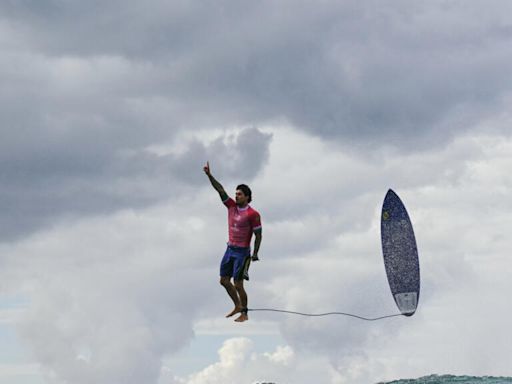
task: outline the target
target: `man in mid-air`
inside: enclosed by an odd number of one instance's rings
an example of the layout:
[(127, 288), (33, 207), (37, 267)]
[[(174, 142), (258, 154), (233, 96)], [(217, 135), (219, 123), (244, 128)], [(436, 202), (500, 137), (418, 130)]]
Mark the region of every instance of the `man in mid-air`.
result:
[[(228, 217), (229, 239), (228, 245), (220, 266), (220, 284), (224, 286), (235, 306), (233, 310), (225, 316), (230, 317), (240, 312), (239, 317), (234, 320), (238, 322), (248, 321), (247, 296), (244, 286), (244, 279), (249, 280), (248, 273), (250, 262), (259, 260), (258, 253), (262, 238), (262, 227), (259, 213), (248, 204), (252, 201), (252, 193), (249, 187), (244, 184), (237, 186), (234, 200), (228, 196), (223, 187), (210, 173), (209, 161), (203, 168), (210, 181), (214, 189), (218, 192), (223, 203), (228, 209)], [(253, 232), (255, 235), (254, 251), (251, 258), (251, 250), (250, 245)], [(233, 277), (234, 285), (230, 282)]]

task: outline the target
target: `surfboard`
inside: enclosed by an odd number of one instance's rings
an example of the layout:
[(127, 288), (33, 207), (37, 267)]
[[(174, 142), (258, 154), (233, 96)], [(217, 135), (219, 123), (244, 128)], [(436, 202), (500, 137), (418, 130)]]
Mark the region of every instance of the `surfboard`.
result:
[(420, 274), (418, 252), (413, 227), (406, 209), (404, 205), (398, 196), (393, 190), (389, 189), (385, 197), (382, 208), (381, 223), (381, 237), (383, 257), (388, 281), (393, 296), (396, 304), (403, 315), (411, 316), (415, 313), (418, 303), (420, 291)]

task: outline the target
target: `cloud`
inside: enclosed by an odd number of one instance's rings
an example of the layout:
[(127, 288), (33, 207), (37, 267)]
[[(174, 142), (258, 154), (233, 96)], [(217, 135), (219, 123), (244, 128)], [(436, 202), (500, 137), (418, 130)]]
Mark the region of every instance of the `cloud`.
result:
[(189, 193), (203, 182), (202, 165), (210, 158), (215, 166), (217, 163), (222, 176), (232, 177), (241, 169), (245, 169), (244, 178), (249, 181), (257, 174), (268, 158), (268, 147), (271, 137), (252, 127), (225, 138), (221, 136), (208, 146), (197, 139), (186, 142), (186, 149), (178, 154), (157, 154), (143, 147), (128, 150), (116, 143), (109, 143), (97, 153), (95, 147), (91, 146), (91, 151), (83, 150), (74, 153), (63, 143), (56, 152), (44, 154), (26, 149), (24, 153), (0, 163), (3, 182), (0, 205), (4, 213), (0, 220), (1, 236), (5, 240), (15, 238), (56, 222), (64, 217), (75, 217), (87, 215), (104, 214), (128, 207), (141, 208), (182, 194)]
[[(502, 334), (508, 310), (495, 302), (505, 292), (508, 279), (501, 273), (511, 264), (505, 259), (509, 246), (504, 232), (511, 208), (506, 195), (512, 186), (506, 175), (510, 160), (507, 153), (511, 141), (499, 136), (462, 136), (448, 147), (426, 153), (412, 154), (384, 154), (380, 161), (327, 150), (329, 144), (290, 134), (285, 138), (297, 148), (302, 161), (295, 162), (295, 157), (286, 153), (276, 156), (261, 181), (270, 190), (266, 177), (281, 174), (280, 185), (291, 188), (274, 208), (274, 198), (261, 203), (265, 223), (265, 209), (270, 208), (270, 222), (265, 227), (265, 241), (261, 254), (262, 263), (253, 269), (253, 275), (260, 284), (250, 296), (254, 306), (286, 309), (312, 313), (340, 311), (373, 317), (397, 312), (389, 292), (380, 255), (379, 220), (380, 205), (388, 187), (394, 187), (407, 206), (415, 227), (420, 255), (422, 290), (419, 311), (412, 319), (390, 319), (374, 323), (339, 317), (309, 319), (279, 314), (253, 313), (254, 318), (279, 321), (282, 335), (297, 354), (314, 351), (329, 357), (338, 373), (332, 382), (368, 382), (446, 372), (481, 375), (491, 374), (510, 375), (504, 357), (509, 355), (508, 341), (501, 343), (483, 341), (479, 333), (490, 328)], [(446, 360), (438, 355), (440, 345), (452, 349), (453, 359)], [(282, 137), (275, 133), (273, 145), (279, 146)], [(497, 308), (493, 315), (484, 314), (490, 306)], [(299, 174), (308, 174), (308, 180), (299, 178)], [(290, 159), (291, 166), (279, 160)], [(478, 352), (467, 344), (478, 345)], [(308, 148), (308, 152), (301, 152), (303, 146)], [(262, 196), (272, 196), (264, 190)]]
[[(0, 113), (3, 133), (0, 148), (1, 209), (4, 213), (0, 228), (4, 240), (24, 235), (54, 222), (61, 215), (105, 213), (126, 207), (139, 207), (158, 202), (171, 186), (197, 183), (193, 172), (183, 170), (186, 163), (209, 151), (198, 142), (190, 144), (190, 150), (180, 156), (157, 156), (146, 148), (174, 144), (190, 131), (205, 134), (234, 127), (291, 126), (314, 136), (370, 152), (388, 148), (399, 151), (429, 150), (449, 143), (460, 133), (478, 130), (508, 133), (507, 124), (488, 126), (488, 120), (504, 114), (511, 102), (508, 69), (511, 53), (507, 40), (510, 32), (505, 2), (496, 7), (476, 3), (464, 7), (448, 6), (442, 1), (421, 5), (402, 2), (392, 7), (385, 3), (329, 2), (305, 4), (267, 2), (234, 4), (211, 2), (197, 4), (158, 1), (144, 7), (132, 1), (91, 4), (23, 1), (1, 3), (2, 57), (0, 61)], [(218, 140), (211, 149), (226, 154), (217, 164), (221, 172), (224, 161), (245, 168), (250, 176), (256, 174), (264, 161), (267, 139), (249, 133), (239, 140), (249, 155), (244, 160)]]
[(243, 337), (227, 339), (218, 351), (219, 361), (210, 365), (202, 370), (192, 374), (186, 378), (179, 378), (179, 383), (187, 384), (206, 383), (210, 384), (219, 383), (268, 383), (301, 382), (306, 379), (314, 380), (314, 378), (321, 380), (328, 378), (328, 374), (318, 373), (313, 377), (308, 370), (314, 364), (328, 370), (327, 365), (321, 366), (326, 363), (312, 357), (309, 362), (297, 359), (294, 350), (289, 346), (277, 346), (274, 352), (256, 353), (253, 340)]
[[(461, 4), (437, 1), (426, 4), (369, 2), (289, 2), (193, 3), (157, 1), (143, 7), (132, 1), (101, 3), (17, 1), (0, 3), (0, 118), (2, 137), (0, 144), (0, 284), (2, 291), (29, 296), (30, 306), (18, 327), (53, 382), (156, 382), (161, 374), (160, 359), (181, 349), (193, 335), (195, 322), (207, 323), (230, 303), (213, 275), (224, 247), (225, 227), (218, 225), (223, 209), (200, 169), (206, 159), (228, 192), (239, 182), (250, 182), (265, 228), (260, 262), (251, 266), (250, 304), (315, 312), (336, 309), (372, 316), (394, 310), (380, 262), (378, 210), (386, 189), (392, 186), (405, 201), (415, 225), (422, 264), (423, 289), (419, 312), (410, 322), (403, 319), (364, 326), (350, 319), (300, 319), (261, 313), (250, 318), (280, 325), (289, 349), (256, 356), (261, 365), (277, 363), (279, 375), (292, 372), (295, 363), (283, 364), (290, 349), (297, 360), (309, 349), (324, 361), (304, 368), (302, 380), (330, 360), (333, 370), (325, 380), (359, 382), (436, 369), (510, 374), (503, 356), (510, 356), (501, 320), (509, 315), (498, 299), (509, 289), (504, 271), (509, 270), (507, 232), (510, 213), (510, 79), (507, 63), (511, 61), (509, 4), (504, 2)], [(457, 356), (448, 362), (437, 357), (439, 346), (446, 342), (467, 347), (448, 347)], [(250, 357), (251, 346), (240, 341), (233, 350)], [(497, 343), (491, 346), (481, 331), (490, 327)], [(244, 366), (229, 356), (213, 368), (225, 372), (225, 361)]]
[[(495, 136), (461, 137), (449, 146), (435, 152), (416, 154), (392, 153), (379, 159), (339, 151), (337, 146), (289, 128), (270, 129), (242, 131), (236, 136), (214, 136), (202, 145), (213, 155), (224, 156), (216, 149), (252, 135), (268, 143), (267, 164), (253, 175), (254, 207), (261, 212), (265, 229), (260, 262), (251, 265), (251, 280), (247, 285), (250, 307), (270, 307), (317, 313), (336, 310), (372, 317), (397, 311), (389, 292), (380, 253), (378, 222), (380, 205), (387, 188), (392, 185), (405, 202), (414, 224), (420, 252), (422, 291), (419, 310), (412, 319), (390, 319), (374, 323), (340, 317), (311, 319), (264, 312), (250, 313), (254, 341), (268, 327), (279, 330), (288, 347), (255, 354), (258, 370), (247, 371), (247, 380), (269, 379), (278, 382), (296, 376), (295, 383), (309, 382), (321, 372), (324, 382), (366, 382), (441, 372), (508, 375), (508, 343), (502, 335), (508, 311), (500, 302), (508, 284), (502, 272), (508, 270), (509, 245), (506, 234), (510, 205), (507, 196), (511, 186), (505, 172), (510, 166), (510, 140)], [(16, 327), (53, 384), (63, 380), (78, 382), (178, 382), (196, 377), (178, 377), (160, 364), (164, 358), (180, 352), (194, 336), (197, 323), (212, 334), (231, 304), (216, 275), (226, 236), (225, 209), (203, 174), (204, 179), (191, 194), (178, 195), (156, 205), (69, 220), (15, 242), (0, 246), (2, 286), (29, 299), (29, 308), (17, 316)], [(254, 347), (244, 342), (225, 351), (237, 351), (199, 375), (229, 379), (250, 362)], [(217, 174), (228, 190), (239, 181), (235, 165), (224, 163)], [(436, 357), (443, 342), (457, 356), (448, 361)], [(231, 320), (223, 320), (222, 333), (240, 332)], [(497, 342), (484, 341), (490, 326)], [(477, 350), (463, 347), (472, 343), (481, 347)]]
[[(248, 1), (235, 6), (230, 3), (207, 2), (200, 5), (157, 1), (143, 9), (135, 2), (98, 3), (85, 7), (78, 2), (35, 4), (31, 2), (4, 3), (2, 7), (4, 29), (14, 35), (22, 48), (13, 52), (34, 52), (51, 61), (111, 63), (120, 70), (108, 72), (84, 86), (85, 91), (96, 85), (108, 86), (106, 94), (88, 102), (95, 112), (104, 106), (121, 108), (119, 118), (111, 123), (134, 120), (133, 111), (126, 102), (153, 103), (159, 115), (167, 115), (169, 121), (179, 129), (230, 124), (260, 124), (283, 118), (294, 125), (317, 135), (373, 147), (386, 143), (404, 149), (432, 147), (448, 142), (459, 132), (465, 132), (472, 123), (507, 109), (510, 86), (506, 65), (512, 54), (506, 39), (510, 34), (509, 21), (503, 16), (511, 6), (501, 1), (494, 7), (477, 3), (462, 7), (438, 1), (423, 6), (404, 1), (392, 4), (373, 1), (369, 3), (328, 1), (313, 4), (289, 2), (261, 2), (256, 6)], [(85, 72), (58, 72), (58, 84), (74, 74), (74, 81)], [(124, 108), (109, 97), (114, 92), (125, 104)], [(27, 57), (21, 61), (21, 69), (29, 65)], [(96, 75), (98, 67), (91, 66), (88, 73)], [(75, 95), (84, 95), (84, 90), (76, 89)], [(38, 101), (37, 106), (48, 102)]]
[[(191, 196), (188, 203), (171, 207), (160, 206), (144, 213), (126, 210), (107, 216), (86, 219), (40, 232), (21, 242), (2, 246), (2, 282), (11, 290), (30, 298), (30, 305), (16, 322), (19, 334), (42, 367), (49, 382), (71, 381), (75, 383), (102, 383), (123, 382), (127, 383), (156, 382), (160, 374), (162, 356), (179, 351), (193, 336), (192, 324), (201, 307), (212, 299), (203, 293), (209, 291), (210, 281), (217, 287), (217, 279), (207, 279), (211, 274), (213, 258), (208, 237), (200, 238), (206, 227), (212, 227), (203, 214), (191, 214)], [(199, 237), (194, 246), (188, 243), (187, 236), (195, 234)]]

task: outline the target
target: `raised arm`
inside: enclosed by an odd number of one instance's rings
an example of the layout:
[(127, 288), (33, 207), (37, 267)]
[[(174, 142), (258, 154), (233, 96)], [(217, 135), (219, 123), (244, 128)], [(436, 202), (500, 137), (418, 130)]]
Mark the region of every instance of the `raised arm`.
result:
[(210, 169), (209, 162), (207, 162), (203, 169), (205, 173), (208, 177), (213, 187), (219, 194), (223, 202), (224, 201), (228, 198), (228, 196), (223, 187), (212, 175), (210, 171)]

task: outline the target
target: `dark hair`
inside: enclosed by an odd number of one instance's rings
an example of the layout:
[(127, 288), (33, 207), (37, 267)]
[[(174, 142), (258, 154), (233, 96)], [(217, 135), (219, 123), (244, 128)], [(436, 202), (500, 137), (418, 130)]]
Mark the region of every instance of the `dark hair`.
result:
[(250, 188), (246, 185), (245, 184), (241, 184), (236, 187), (236, 190), (241, 190), (244, 194), (244, 195), (248, 197), (248, 202), (250, 203), (252, 200), (252, 192)]

